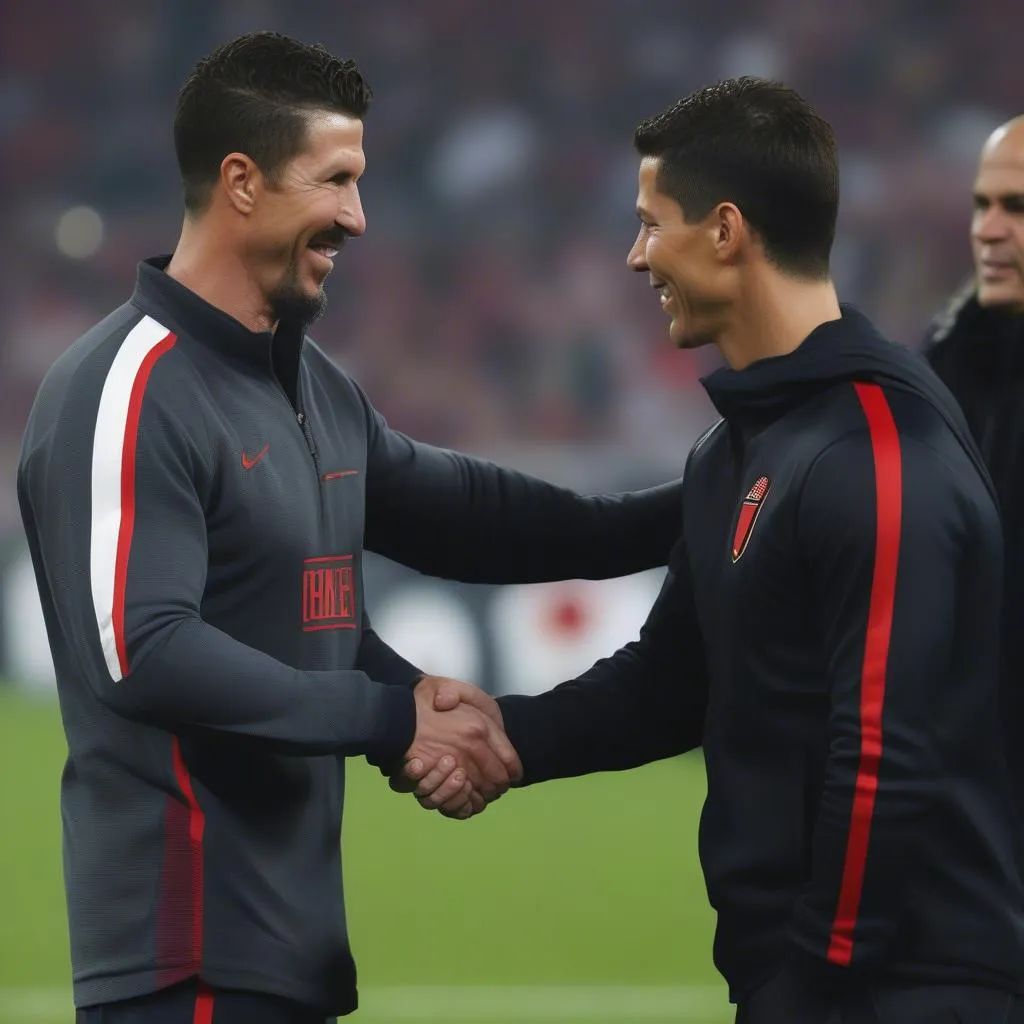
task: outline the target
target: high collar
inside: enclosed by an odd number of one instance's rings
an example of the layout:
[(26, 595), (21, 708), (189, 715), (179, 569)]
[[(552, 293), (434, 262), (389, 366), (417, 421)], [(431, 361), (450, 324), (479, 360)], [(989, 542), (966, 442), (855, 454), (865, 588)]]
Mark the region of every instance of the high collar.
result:
[(823, 385), (845, 379), (872, 379), (879, 369), (902, 358), (902, 351), (881, 336), (867, 318), (851, 306), (843, 304), (840, 319), (825, 322), (815, 328), (795, 350), (788, 354), (761, 359), (740, 370), (722, 367), (701, 380), (717, 411), (726, 419), (755, 420), (773, 419)]
[(958, 295), (948, 309), (939, 316), (925, 348), (940, 354), (940, 360), (952, 356), (960, 373), (967, 372), (998, 384), (1013, 379), (1015, 386), (1024, 378), (1024, 313), (999, 307), (982, 307), (977, 300), (976, 290), (972, 287), (969, 291)]
[(138, 266), (137, 281), (131, 301), (136, 307), (168, 327), (184, 333), (221, 354), (267, 373), (274, 373), (276, 366), (298, 363), (304, 339), (304, 326), (298, 322), (281, 322), (276, 331), (253, 332), (236, 319), (208, 302), (164, 272), (172, 256), (162, 255), (143, 260)]

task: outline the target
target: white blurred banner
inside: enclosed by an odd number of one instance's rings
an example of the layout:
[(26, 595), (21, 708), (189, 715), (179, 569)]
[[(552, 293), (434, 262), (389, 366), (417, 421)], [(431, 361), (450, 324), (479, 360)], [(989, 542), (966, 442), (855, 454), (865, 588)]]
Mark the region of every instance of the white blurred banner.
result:
[[(537, 693), (577, 674), (637, 636), (661, 584), (665, 570), (656, 570), (618, 579), (501, 587), (471, 586), (427, 578), (368, 554), (364, 566), (367, 606), (376, 632), (400, 653), (427, 672), (468, 680), (493, 693)], [(0, 616), (0, 676), (19, 687), (38, 692), (54, 691), (54, 672), (30, 561), (24, 545), (13, 545), (0, 569)]]

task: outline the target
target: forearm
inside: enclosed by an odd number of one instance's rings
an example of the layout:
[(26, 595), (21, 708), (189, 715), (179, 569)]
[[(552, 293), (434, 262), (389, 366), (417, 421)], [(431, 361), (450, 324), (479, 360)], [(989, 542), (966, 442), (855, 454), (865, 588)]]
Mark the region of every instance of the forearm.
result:
[(701, 745), (706, 699), (704, 681), (698, 678), (690, 682), (657, 676), (638, 649), (639, 644), (632, 644), (598, 663), (586, 673), (543, 694), (532, 696), (509, 695), (498, 699), (507, 732), (522, 761), (524, 770), (523, 785), (603, 771), (624, 770), (685, 752)]
[(400, 655), (383, 640), (370, 625), (368, 617), (364, 617), (364, 624), (360, 647), (355, 667), (374, 680), (382, 683), (412, 688), (424, 677), (425, 673)]
[(240, 643), (197, 618), (187, 617), (166, 625), (139, 648), (129, 673), (117, 683), (101, 672), (95, 685), (101, 701), (121, 715), (167, 727), (220, 731), (261, 741), (279, 753), (300, 755), (365, 754), (376, 763), (402, 756), (412, 740), (416, 719), (410, 690), (383, 685), (357, 670), (313, 672), (297, 670)]

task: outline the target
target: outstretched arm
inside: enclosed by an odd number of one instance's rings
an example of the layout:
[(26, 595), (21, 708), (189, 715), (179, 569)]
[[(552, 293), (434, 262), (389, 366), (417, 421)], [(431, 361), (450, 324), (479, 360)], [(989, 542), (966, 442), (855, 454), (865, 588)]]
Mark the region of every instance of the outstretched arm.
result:
[(367, 413), (368, 443), (365, 544), (368, 549), (429, 575), (463, 581), (502, 584), (617, 577), (665, 565), (682, 523), (682, 482), (678, 481), (639, 491), (589, 497), (478, 458), (416, 442), (391, 428), (360, 392)]

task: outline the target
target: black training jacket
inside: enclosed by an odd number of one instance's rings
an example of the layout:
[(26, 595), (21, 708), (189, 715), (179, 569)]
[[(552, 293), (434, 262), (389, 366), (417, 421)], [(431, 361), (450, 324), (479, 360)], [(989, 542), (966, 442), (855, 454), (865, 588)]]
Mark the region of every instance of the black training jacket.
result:
[(827, 986), (866, 976), (976, 982), (1017, 990), (1024, 970), (1021, 891), (1013, 860), (1012, 813), (997, 702), (998, 607), (1002, 572), (1001, 534), (992, 486), (957, 405), (919, 355), (886, 342), (858, 312), (844, 306), (842, 319), (819, 326), (793, 354), (713, 373), (704, 383), (723, 419), (692, 449), (685, 477), (683, 528), (666, 581), (638, 640), (547, 695), (501, 699), (507, 729), (524, 762), (526, 782), (631, 766), (703, 746), (709, 791), (700, 824), (699, 847), (710, 901), (718, 913), (714, 957), (737, 1002), (781, 970)]
[(680, 483), (619, 496), (588, 498), (485, 462), (417, 443), (390, 429), (353, 382), (295, 325), (256, 335), (163, 274), (166, 256), (141, 264), (133, 298), (80, 339), (57, 361), (41, 385), (25, 432), (17, 489), (47, 624), (69, 752), (61, 788), (65, 871), (76, 1004), (81, 1006), (134, 997), (197, 975), (210, 985), (277, 994), (337, 1015), (356, 1007), (355, 971), (346, 932), (339, 844), (346, 756), (364, 755), (377, 765), (399, 760), (413, 738), (415, 715), (410, 686), (421, 675), (370, 630), (361, 588), (364, 546), (428, 572), (468, 581), (514, 582), (620, 575), (665, 563), (680, 523)]

